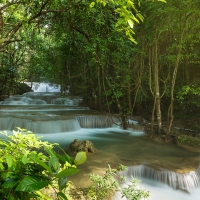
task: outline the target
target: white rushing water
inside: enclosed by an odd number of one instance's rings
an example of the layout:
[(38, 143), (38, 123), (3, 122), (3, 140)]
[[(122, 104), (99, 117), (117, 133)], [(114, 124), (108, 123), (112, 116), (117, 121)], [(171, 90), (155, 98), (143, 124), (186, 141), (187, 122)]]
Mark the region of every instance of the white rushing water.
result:
[[(0, 130), (7, 130), (11, 135), (11, 131), (17, 127), (24, 128), (36, 133), (37, 136), (43, 136), (43, 140), (47, 140), (53, 143), (57, 143), (66, 148), (74, 139), (87, 140), (92, 141), (97, 149), (99, 149), (103, 152), (110, 153), (107, 164), (112, 161), (119, 162), (124, 162), (133, 163), (136, 161), (140, 163), (143, 161), (149, 163), (156, 161), (152, 164), (165, 162), (164, 166), (173, 164), (177, 166), (185, 165), (189, 166), (190, 158), (195, 158), (199, 155), (172, 145), (162, 144), (158, 144), (148, 140), (144, 136), (145, 132), (130, 129), (126, 131), (122, 130), (118, 125), (120, 120), (116, 117), (94, 113), (87, 108), (78, 107), (83, 98), (68, 96), (64, 98), (59, 97), (60, 86), (44, 83), (39, 84), (33, 83), (34, 92), (27, 93), (23, 95), (12, 96), (0, 103)], [(129, 166), (127, 172), (123, 172), (122, 175), (128, 178), (125, 186), (130, 183), (131, 176), (135, 177), (141, 180), (141, 187), (151, 192), (148, 200), (200, 200), (200, 168), (185, 174), (180, 174), (163, 169), (155, 169), (143, 164), (133, 166)], [(126, 200), (118, 192), (112, 200)], [(133, 127), (137, 128), (138, 123), (130, 118), (129, 123)], [(115, 155), (119, 159), (113, 161)]]
[[(163, 169), (159, 171), (144, 165), (139, 165), (137, 166), (129, 166), (127, 171), (119, 173), (120, 176), (126, 177), (126, 182), (121, 186), (126, 187), (131, 183), (131, 177), (137, 178), (142, 181), (139, 184), (139, 188), (143, 189), (150, 192), (150, 196), (147, 200), (200, 200), (200, 167), (198, 167), (196, 171), (192, 171), (188, 173), (184, 174), (180, 174), (170, 171)], [(122, 196), (120, 192), (117, 192), (113, 198), (113, 200), (126, 200), (126, 198)]]
[[(165, 184), (155, 181), (147, 179), (141, 179), (140, 188), (145, 189), (145, 190), (150, 192), (150, 195), (148, 199), (146, 200), (199, 200), (200, 198), (200, 188), (195, 188), (190, 191), (190, 193), (188, 193), (178, 190), (176, 190), (172, 188)], [(120, 193), (117, 193), (113, 198), (113, 200), (126, 200), (126, 198), (124, 196), (123, 199)], [(126, 183), (129, 184), (129, 182)]]

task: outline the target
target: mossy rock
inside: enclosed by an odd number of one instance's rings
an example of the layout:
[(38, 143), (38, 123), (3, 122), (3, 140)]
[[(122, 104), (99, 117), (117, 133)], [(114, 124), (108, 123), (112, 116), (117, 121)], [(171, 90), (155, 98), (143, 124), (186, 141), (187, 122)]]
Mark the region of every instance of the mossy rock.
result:
[(76, 155), (78, 152), (83, 151), (87, 153), (87, 155), (94, 154), (98, 151), (97, 150), (94, 146), (93, 143), (88, 140), (81, 140), (75, 139), (69, 146), (67, 149), (67, 152), (72, 155)]

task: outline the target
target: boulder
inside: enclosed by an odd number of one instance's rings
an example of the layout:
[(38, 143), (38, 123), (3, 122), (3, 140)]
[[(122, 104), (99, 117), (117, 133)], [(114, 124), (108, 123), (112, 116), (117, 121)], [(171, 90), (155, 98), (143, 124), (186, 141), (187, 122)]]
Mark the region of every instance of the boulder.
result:
[(75, 139), (69, 146), (67, 150), (68, 153), (74, 155), (79, 152), (82, 151), (86, 152), (86, 154), (93, 154), (97, 152), (97, 148), (96, 150), (93, 144), (93, 143), (88, 140), (81, 140)]

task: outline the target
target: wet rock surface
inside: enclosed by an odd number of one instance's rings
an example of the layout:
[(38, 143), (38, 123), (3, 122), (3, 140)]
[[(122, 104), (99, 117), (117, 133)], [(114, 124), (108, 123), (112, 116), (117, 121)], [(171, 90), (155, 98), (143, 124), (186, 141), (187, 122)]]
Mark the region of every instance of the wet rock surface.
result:
[(88, 140), (81, 140), (75, 139), (69, 146), (67, 149), (67, 153), (72, 154), (70, 155), (75, 155), (77, 153), (81, 151), (83, 151), (87, 153), (87, 155), (94, 154), (98, 151), (97, 150), (94, 146), (93, 143)]

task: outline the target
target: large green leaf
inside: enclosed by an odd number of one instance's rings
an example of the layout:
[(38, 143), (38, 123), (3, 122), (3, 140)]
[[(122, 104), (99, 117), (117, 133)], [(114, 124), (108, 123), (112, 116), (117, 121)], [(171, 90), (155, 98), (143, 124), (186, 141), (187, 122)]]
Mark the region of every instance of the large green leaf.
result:
[(48, 181), (45, 180), (39, 177), (31, 176), (26, 176), (19, 184), (16, 189), (16, 191), (31, 192), (41, 189), (47, 186), (48, 185)]
[(56, 175), (57, 178), (65, 177), (78, 173), (80, 170), (76, 168), (71, 168), (73, 167), (69, 168), (63, 170)]
[(74, 161), (76, 165), (79, 165), (85, 162), (87, 158), (86, 153), (87, 152), (78, 152), (76, 156)]

